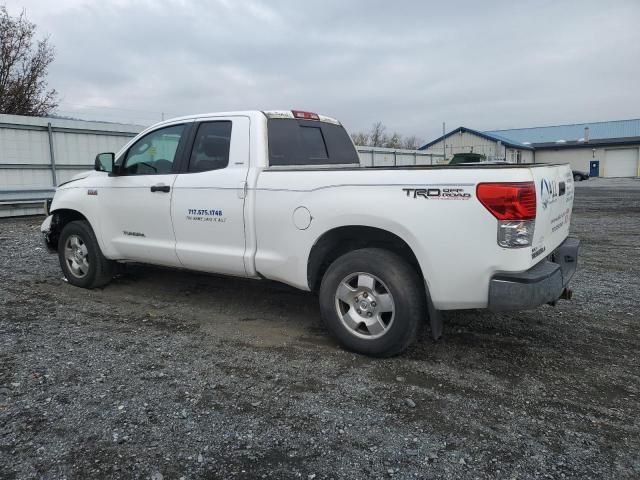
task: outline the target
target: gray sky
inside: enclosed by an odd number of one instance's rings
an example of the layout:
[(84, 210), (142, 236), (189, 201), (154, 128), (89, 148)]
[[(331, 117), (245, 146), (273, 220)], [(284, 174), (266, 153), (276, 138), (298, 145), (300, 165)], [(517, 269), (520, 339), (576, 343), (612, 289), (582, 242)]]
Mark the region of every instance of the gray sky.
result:
[(154, 124), (163, 112), (170, 116), (203, 112), (248, 109), (304, 109), (338, 117), (350, 131), (367, 130), (374, 121), (381, 120), (391, 129), (429, 141), (441, 132), (443, 120), (449, 130), (461, 125), (479, 129), (507, 128), (640, 117), (640, 1), (448, 1), (359, 0), (321, 1), (185, 0), (109, 1), (65, 0), (48, 1), (8, 0), (7, 7), (12, 15), (25, 8), (30, 19), (38, 24), (40, 34), (49, 34), (58, 54), (50, 69), (49, 84), (60, 92), (59, 113), (87, 118)]

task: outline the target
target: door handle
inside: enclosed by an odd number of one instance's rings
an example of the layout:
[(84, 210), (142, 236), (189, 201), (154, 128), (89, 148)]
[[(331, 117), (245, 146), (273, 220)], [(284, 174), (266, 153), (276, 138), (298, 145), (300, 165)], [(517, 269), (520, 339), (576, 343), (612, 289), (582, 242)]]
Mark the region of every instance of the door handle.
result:
[(155, 185), (150, 187), (150, 191), (153, 192), (162, 192), (166, 193), (170, 192), (170, 186), (166, 185)]
[(246, 181), (244, 181), (240, 183), (240, 187), (238, 191), (238, 198), (242, 199), (246, 198), (248, 187), (248, 185)]

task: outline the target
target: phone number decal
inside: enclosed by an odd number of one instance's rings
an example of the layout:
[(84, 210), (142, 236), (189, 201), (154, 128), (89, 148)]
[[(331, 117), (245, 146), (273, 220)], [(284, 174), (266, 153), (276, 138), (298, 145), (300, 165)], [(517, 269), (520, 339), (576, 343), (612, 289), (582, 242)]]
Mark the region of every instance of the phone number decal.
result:
[(210, 209), (188, 209), (187, 215), (209, 216), (221, 217), (224, 215), (223, 214), (222, 210)]
[(223, 216), (223, 211), (218, 209), (187, 209), (186, 220), (191, 221), (202, 222), (206, 222), (225, 223), (227, 218)]

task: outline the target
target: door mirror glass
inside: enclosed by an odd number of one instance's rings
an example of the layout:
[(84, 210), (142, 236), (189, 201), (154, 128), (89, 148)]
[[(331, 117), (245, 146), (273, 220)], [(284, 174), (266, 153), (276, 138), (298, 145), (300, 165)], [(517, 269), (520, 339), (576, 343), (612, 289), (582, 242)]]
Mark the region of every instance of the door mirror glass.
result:
[(115, 154), (111, 152), (107, 152), (105, 153), (101, 153), (96, 156), (94, 165), (94, 169), (97, 171), (112, 173), (114, 169), (114, 164)]

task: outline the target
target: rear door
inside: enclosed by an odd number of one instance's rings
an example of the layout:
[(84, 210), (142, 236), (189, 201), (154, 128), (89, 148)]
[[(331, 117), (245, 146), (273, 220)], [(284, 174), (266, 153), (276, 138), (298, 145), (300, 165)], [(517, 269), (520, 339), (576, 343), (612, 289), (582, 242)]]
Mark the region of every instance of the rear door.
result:
[(176, 240), (176, 252), (181, 264), (190, 269), (240, 276), (247, 276), (244, 264), (245, 240), (244, 208), (246, 193), (246, 182), (249, 165), (250, 143), (250, 118), (242, 116), (231, 116), (200, 122), (195, 125), (195, 132), (187, 156), (188, 160), (174, 183), (171, 211)]
[(540, 259), (549, 254), (566, 239), (569, 233), (570, 222), (574, 197), (574, 182), (570, 165), (558, 165), (560, 166), (536, 167), (531, 169), (536, 189), (537, 198), (535, 231), (532, 246), (532, 256), (534, 260)]

